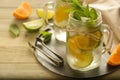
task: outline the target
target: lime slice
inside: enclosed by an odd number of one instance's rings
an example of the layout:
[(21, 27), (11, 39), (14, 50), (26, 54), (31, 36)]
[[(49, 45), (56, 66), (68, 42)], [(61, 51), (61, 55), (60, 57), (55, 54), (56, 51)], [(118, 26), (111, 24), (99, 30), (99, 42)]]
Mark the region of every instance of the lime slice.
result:
[(24, 28), (28, 31), (34, 31), (39, 30), (40, 26), (41, 28), (44, 22), (43, 23), (43, 19), (38, 19), (36, 20), (35, 20), (23, 23)]
[[(42, 18), (44, 17), (44, 10), (42, 9), (37, 9), (36, 12), (39, 17)], [(47, 14), (47, 18), (50, 19), (54, 16), (54, 11), (50, 10), (48, 10)]]

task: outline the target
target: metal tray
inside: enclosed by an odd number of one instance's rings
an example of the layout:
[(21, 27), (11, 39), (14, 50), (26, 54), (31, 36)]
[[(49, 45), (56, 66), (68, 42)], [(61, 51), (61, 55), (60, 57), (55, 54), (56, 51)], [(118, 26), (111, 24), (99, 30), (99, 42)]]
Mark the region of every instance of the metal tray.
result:
[[(60, 42), (55, 39), (54, 35), (53, 34), (51, 42), (48, 44), (46, 45), (49, 47), (53, 50), (58, 54), (64, 58), (64, 66), (60, 67), (58, 67), (54, 65), (53, 64), (50, 60), (45, 57), (47, 56), (45, 56), (37, 50), (34, 52), (37, 59), (44, 67), (53, 72), (60, 75), (68, 77), (77, 78), (90, 78), (97, 77), (101, 76), (106, 75), (113, 72), (114, 71), (115, 71), (120, 68), (120, 66), (114, 67), (110, 66), (106, 64), (106, 60), (108, 59), (109, 55), (108, 53), (103, 54), (102, 57), (100, 66), (98, 68), (88, 71), (83, 72), (81, 71), (72, 70), (68, 65), (66, 62), (66, 56), (65, 58), (66, 50), (65, 43)], [(46, 51), (45, 48), (41, 47), (42, 49)], [(52, 55), (52, 54), (48, 52), (48, 54)]]

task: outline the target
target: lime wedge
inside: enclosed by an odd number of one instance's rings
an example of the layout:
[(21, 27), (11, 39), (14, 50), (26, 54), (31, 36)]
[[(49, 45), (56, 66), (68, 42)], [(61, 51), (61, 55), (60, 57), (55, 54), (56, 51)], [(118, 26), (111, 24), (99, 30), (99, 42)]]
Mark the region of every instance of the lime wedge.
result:
[(40, 26), (41, 28), (44, 22), (43, 23), (43, 19), (38, 19), (36, 20), (35, 20), (23, 23), (24, 28), (28, 31), (34, 31), (39, 30)]
[[(37, 9), (36, 12), (39, 17), (42, 18), (44, 17), (44, 10), (42, 9)], [(47, 14), (47, 18), (50, 19), (54, 16), (54, 11), (50, 10), (48, 10)]]

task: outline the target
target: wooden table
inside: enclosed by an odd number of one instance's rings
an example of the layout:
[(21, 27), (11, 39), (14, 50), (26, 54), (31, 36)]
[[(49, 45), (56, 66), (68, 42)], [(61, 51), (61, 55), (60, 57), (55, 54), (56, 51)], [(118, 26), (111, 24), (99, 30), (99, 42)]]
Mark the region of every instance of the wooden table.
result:
[[(67, 79), (65, 80), (71, 79), (69, 78), (57, 75), (50, 71), (45, 68), (40, 64), (39, 63), (34, 56), (33, 52), (29, 47), (27, 42), (29, 41), (34, 42), (35, 37), (39, 34), (37, 33), (29, 33), (23, 28), (22, 23), (28, 21), (38, 19), (38, 17), (36, 14), (36, 8), (38, 8), (42, 7), (45, 3), (46, 2), (50, 0), (24, 0), (30, 3), (33, 8), (33, 12), (29, 19), (25, 20), (18, 20), (14, 18), (12, 14), (15, 9), (22, 1), (23, 0), (0, 0), (0, 79), (42, 79), (48, 79), (53, 80), (51, 79), (63, 80)], [(9, 31), (9, 25), (13, 23), (14, 23), (18, 25), (21, 31), (20, 35), (19, 37), (15, 37), (11, 36), (10, 32)], [(114, 72), (113, 73), (102, 77), (96, 78), (95, 78), (96, 80), (113, 79), (120, 79), (120, 70)], [(115, 41), (117, 42), (118, 41), (114, 40)]]

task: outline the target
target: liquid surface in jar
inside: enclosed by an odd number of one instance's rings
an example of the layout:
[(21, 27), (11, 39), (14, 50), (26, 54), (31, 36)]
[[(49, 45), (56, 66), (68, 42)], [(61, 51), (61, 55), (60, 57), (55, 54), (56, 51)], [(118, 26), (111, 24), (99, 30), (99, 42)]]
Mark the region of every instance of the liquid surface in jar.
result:
[[(93, 58), (94, 54), (93, 56), (93, 50), (96, 49), (97, 46), (99, 46), (101, 36), (102, 36), (100, 31), (98, 30), (99, 31), (92, 32), (91, 35), (84, 35), (86, 34), (82, 35), (84, 34), (79, 35), (81, 34), (76, 34), (72, 36), (68, 37), (67, 41), (68, 51), (69, 51), (68, 54), (70, 55), (74, 62), (74, 66), (79, 67), (87, 67), (90, 63), (91, 65), (92, 60), (93, 62)], [(96, 36), (96, 40), (95, 38)]]

